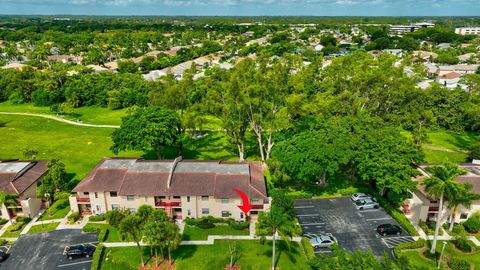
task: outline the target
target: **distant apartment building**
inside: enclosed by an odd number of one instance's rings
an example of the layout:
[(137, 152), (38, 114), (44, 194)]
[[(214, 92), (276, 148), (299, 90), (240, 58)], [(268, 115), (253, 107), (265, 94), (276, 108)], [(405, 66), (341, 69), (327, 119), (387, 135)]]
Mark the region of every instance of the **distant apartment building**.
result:
[(460, 28), (456, 28), (455, 31), (456, 34), (465, 35), (480, 35), (480, 27), (462, 27)]
[(397, 35), (401, 35), (412, 32), (416, 31), (421, 28), (430, 28), (435, 26), (435, 24), (426, 22), (421, 22), (423, 23), (418, 23), (410, 25), (391, 25), (390, 28), (390, 34)]
[(12, 218), (19, 216), (33, 218), (38, 212), (42, 206), (42, 200), (37, 197), (37, 186), (42, 177), (47, 173), (47, 161), (42, 160), (38, 161), (0, 160), (0, 191), (17, 195), (18, 197), (16, 205), (0, 205), (0, 216), (5, 219)]
[(113, 209), (126, 208), (134, 212), (142, 205), (149, 205), (156, 208), (164, 209), (172, 219), (198, 218), (211, 215), (216, 217), (231, 218), (237, 220), (245, 220), (246, 216), (237, 206), (242, 204), (241, 198), (234, 189), (238, 189), (248, 196), (253, 207), (249, 214), (255, 214), (268, 208), (269, 202), (261, 163), (229, 163), (218, 161), (191, 161), (178, 158), (173, 161), (158, 160), (154, 161), (139, 159), (107, 159), (100, 160), (97, 165), (73, 190), (74, 194), (70, 198), (71, 210), (80, 212), (85, 215), (92, 215), (102, 214)]

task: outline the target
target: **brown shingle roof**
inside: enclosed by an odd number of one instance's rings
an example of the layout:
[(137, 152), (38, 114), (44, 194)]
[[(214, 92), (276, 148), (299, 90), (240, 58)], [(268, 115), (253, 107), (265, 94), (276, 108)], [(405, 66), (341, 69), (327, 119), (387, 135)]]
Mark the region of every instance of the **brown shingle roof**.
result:
[(233, 188), (241, 190), (252, 198), (267, 199), (267, 193), (261, 163), (223, 163), (219, 161), (180, 161), (175, 168), (172, 178), (170, 188), (167, 187), (172, 161), (151, 161), (127, 159), (103, 159), (83, 181), (74, 188), (73, 192), (99, 192), (116, 191), (121, 195), (154, 196), (196, 196), (207, 195), (219, 198), (240, 198)]
[(38, 161), (4, 161), (0, 163), (0, 164), (5, 165), (10, 165), (15, 166), (15, 164), (21, 164), (17, 171), (0, 171), (0, 191), (4, 191), (13, 194), (21, 194), (32, 185), (34, 184), (48, 171), (47, 166), (47, 161), (43, 160)]

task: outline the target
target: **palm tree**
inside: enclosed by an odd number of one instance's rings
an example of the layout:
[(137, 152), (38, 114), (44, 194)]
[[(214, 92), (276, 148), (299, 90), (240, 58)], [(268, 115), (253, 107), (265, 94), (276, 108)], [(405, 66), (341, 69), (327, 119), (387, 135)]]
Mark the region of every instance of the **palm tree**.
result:
[(143, 267), (144, 263), (142, 252), (140, 245), (140, 241), (142, 240), (143, 234), (142, 225), (143, 221), (142, 218), (134, 215), (129, 215), (124, 218), (120, 223), (119, 227), (119, 231), (122, 238), (122, 240), (134, 241), (137, 245), (141, 261)]
[(276, 236), (277, 232), (282, 238), (286, 240), (287, 236), (291, 233), (290, 227), (290, 223), (287, 215), (279, 208), (273, 205), (268, 213), (267, 211), (262, 219), (265, 224), (264, 225), (271, 229), (273, 246), (272, 249), (272, 270), (276, 269), (275, 268), (275, 263), (276, 241)]
[(165, 224), (165, 238), (168, 250), (168, 259), (171, 263), (171, 251), (175, 250), (179, 246), (181, 242), (182, 236), (180, 233), (179, 227), (175, 224), (170, 222), (166, 223)]
[(7, 213), (10, 223), (13, 224), (13, 223), (11, 219), (10, 213), (8, 210), (8, 206), (13, 206), (17, 205), (17, 203), (18, 195), (14, 194), (10, 194), (6, 192), (1, 191), (0, 194), (0, 205), (4, 204), (6, 209), (7, 207)]
[(429, 178), (424, 181), (426, 188), (427, 193), (431, 196), (439, 200), (439, 207), (436, 222), (433, 243), (430, 252), (435, 254), (437, 240), (439, 231), (441, 224), (442, 215), (444, 208), (444, 202), (445, 198), (453, 198), (457, 196), (462, 188), (462, 184), (455, 180), (455, 178), (465, 173), (465, 171), (457, 166), (457, 165), (449, 162), (445, 162), (440, 166), (436, 166), (427, 168), (431, 175)]
[(451, 210), (450, 223), (449, 231), (452, 231), (454, 226), (454, 222), (457, 206), (461, 205), (468, 209), (470, 208), (473, 201), (476, 200), (480, 199), (480, 194), (471, 191), (472, 187), (471, 183), (467, 183), (462, 185), (462, 189), (460, 191), (455, 197), (450, 198), (446, 199), (448, 200), (448, 206)]

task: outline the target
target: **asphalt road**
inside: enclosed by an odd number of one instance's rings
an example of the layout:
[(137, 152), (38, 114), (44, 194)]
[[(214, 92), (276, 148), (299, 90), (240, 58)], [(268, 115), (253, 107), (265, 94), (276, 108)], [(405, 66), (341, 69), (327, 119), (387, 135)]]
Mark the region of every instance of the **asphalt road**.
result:
[[(376, 231), (377, 226), (381, 224), (387, 223), (399, 225), (396, 221), (381, 208), (379, 209), (357, 210), (348, 196), (338, 198), (324, 199), (308, 199), (296, 200), (295, 207), (297, 212), (297, 216), (305, 234), (331, 233), (336, 237), (340, 246), (350, 252), (360, 249), (364, 251), (372, 250), (373, 254), (378, 257), (383, 256), (384, 252), (392, 256), (392, 247), (401, 242), (414, 241), (404, 230), (401, 236), (393, 236), (381, 237)], [(317, 254), (330, 252), (327, 248), (315, 250)]]
[(82, 233), (81, 230), (58, 230), (49, 232), (21, 235), (15, 244), (9, 249), (9, 258), (0, 264), (0, 269), (17, 270), (81, 270), (89, 270), (91, 265), (91, 258), (81, 258), (69, 260), (62, 254), (65, 246), (70, 245), (86, 243), (97, 243), (97, 234), (93, 233)]

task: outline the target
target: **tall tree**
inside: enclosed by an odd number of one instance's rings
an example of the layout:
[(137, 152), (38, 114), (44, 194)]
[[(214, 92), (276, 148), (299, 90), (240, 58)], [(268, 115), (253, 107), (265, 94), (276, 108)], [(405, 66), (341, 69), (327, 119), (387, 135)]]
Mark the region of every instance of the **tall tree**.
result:
[(54, 159), (49, 161), (47, 165), (48, 171), (46, 175), (41, 178), (39, 187), (37, 192), (43, 197), (47, 193), (49, 194), (48, 198), (50, 204), (53, 203), (54, 195), (56, 192), (65, 191), (68, 183), (67, 178), (67, 174), (65, 169), (65, 165), (58, 160)]
[(4, 205), (7, 209), (7, 213), (10, 223), (13, 224), (10, 214), (10, 213), (8, 210), (8, 206), (15, 206), (17, 203), (18, 196), (15, 194), (10, 194), (6, 192), (2, 191), (0, 191), (0, 205)]
[(179, 228), (176, 224), (169, 222), (165, 224), (165, 240), (168, 251), (168, 258), (171, 263), (171, 252), (178, 248), (181, 242), (182, 236), (180, 232)]
[(463, 188), (461, 184), (455, 179), (459, 176), (465, 173), (465, 171), (457, 166), (458, 165), (448, 162), (446, 162), (439, 166), (429, 167), (427, 170), (430, 172), (431, 176), (424, 181), (425, 187), (428, 194), (439, 200), (439, 208), (438, 213), (436, 218), (436, 222), (433, 243), (430, 251), (432, 254), (435, 253), (438, 235), (441, 224), (443, 219), (442, 214), (444, 210), (444, 202), (445, 198), (453, 198), (457, 196)]
[(162, 149), (169, 146), (173, 146), (179, 142), (179, 135), (178, 128), (180, 125), (180, 121), (176, 112), (170, 110), (166, 110), (152, 107), (146, 108), (138, 108), (133, 113), (122, 118), (122, 123), (119, 129), (115, 130), (112, 134), (113, 144), (110, 149), (116, 154), (125, 150), (138, 150), (146, 152), (150, 150), (154, 151), (159, 159), (162, 159)]
[(119, 229), (120, 234), (123, 240), (132, 241), (136, 243), (138, 250), (142, 266), (144, 265), (144, 261), (140, 244), (143, 236), (143, 231), (142, 229), (143, 225), (143, 221), (141, 217), (134, 215), (127, 216), (120, 222)]

